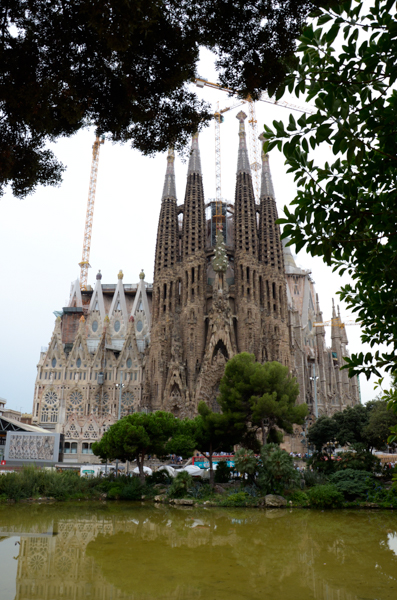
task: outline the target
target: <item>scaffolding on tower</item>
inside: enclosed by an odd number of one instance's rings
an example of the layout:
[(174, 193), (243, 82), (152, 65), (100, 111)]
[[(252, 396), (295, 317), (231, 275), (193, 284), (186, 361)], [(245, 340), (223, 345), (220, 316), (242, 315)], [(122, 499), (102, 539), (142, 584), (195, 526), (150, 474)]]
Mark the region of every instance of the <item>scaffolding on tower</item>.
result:
[(89, 261), (90, 255), (93, 221), (95, 198), (97, 178), (99, 159), (99, 155), (100, 145), (104, 143), (104, 139), (97, 136), (93, 145), (91, 170), (87, 206), (85, 224), (83, 244), (82, 260), (79, 264), (80, 268), (80, 290), (87, 290), (88, 270), (90, 267)]

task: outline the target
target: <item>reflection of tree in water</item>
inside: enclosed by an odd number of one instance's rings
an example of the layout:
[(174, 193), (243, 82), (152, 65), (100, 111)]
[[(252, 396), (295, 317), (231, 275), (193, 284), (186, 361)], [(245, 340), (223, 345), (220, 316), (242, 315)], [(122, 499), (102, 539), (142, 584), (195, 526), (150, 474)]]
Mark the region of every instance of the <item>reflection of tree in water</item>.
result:
[(363, 598), (394, 600), (396, 596), (397, 557), (387, 546), (388, 533), (397, 531), (396, 522), (393, 513), (294, 511), (234, 509), (181, 509), (177, 508), (127, 505), (120, 507), (110, 503), (99, 507), (62, 505), (35, 507), (7, 507), (7, 519), (0, 506), (0, 522), (10, 531), (37, 533), (53, 530), (58, 535), (46, 537), (21, 537), (16, 600), (41, 600), (46, 597), (67, 599), (85, 597), (88, 588), (92, 598), (135, 600), (213, 600), (257, 599), (308, 600), (355, 600)]

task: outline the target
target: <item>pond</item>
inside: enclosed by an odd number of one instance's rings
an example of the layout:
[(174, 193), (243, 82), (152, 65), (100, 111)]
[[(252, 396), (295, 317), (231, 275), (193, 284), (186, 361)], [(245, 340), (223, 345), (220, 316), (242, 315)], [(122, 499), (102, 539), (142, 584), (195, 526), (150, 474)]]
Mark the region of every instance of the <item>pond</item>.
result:
[(80, 503), (0, 506), (0, 596), (2, 600), (234, 600), (397, 600), (397, 514), (392, 511), (339, 511), (235, 509), (175, 507), (125, 503)]

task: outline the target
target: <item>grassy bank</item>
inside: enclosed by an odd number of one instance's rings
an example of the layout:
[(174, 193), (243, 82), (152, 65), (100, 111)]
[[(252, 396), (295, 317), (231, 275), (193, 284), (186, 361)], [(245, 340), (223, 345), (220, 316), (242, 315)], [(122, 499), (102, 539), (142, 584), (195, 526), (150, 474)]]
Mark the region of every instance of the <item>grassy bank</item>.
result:
[[(174, 479), (170, 479), (163, 473), (156, 473), (146, 478), (144, 486), (137, 477), (99, 478), (83, 478), (73, 472), (60, 473), (36, 468), (32, 466), (13, 473), (8, 473), (0, 476), (0, 502), (19, 501), (33, 501), (45, 498), (57, 501), (78, 500), (109, 500), (172, 502), (186, 500), (195, 505), (210, 505), (230, 507), (256, 507), (267, 506), (269, 490), (265, 491), (254, 483), (248, 484), (244, 480), (218, 484), (213, 491), (207, 482), (193, 480), (187, 473), (181, 473)], [(362, 472), (358, 475), (353, 471), (344, 471), (343, 476), (328, 478), (321, 474), (308, 471), (304, 473), (301, 484), (304, 488), (289, 486), (276, 492), (286, 500), (285, 506), (312, 508), (376, 507), (383, 508), (397, 508), (397, 489)]]

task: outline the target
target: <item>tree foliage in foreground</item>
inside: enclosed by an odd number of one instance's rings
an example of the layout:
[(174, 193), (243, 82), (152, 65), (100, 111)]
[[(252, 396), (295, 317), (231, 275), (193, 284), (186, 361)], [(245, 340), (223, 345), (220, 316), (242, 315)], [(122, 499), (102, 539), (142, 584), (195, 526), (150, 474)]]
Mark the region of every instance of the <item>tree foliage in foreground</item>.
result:
[[(365, 3), (349, 1), (333, 5), (333, 9), (320, 9), (321, 16), (303, 31), (298, 49), (299, 65), (279, 88), (276, 95), (279, 99), (287, 89), (298, 96), (305, 95), (314, 108), (314, 114), (304, 114), (296, 121), (291, 114), (288, 126), (275, 121), (273, 131), (266, 127), (267, 151), (276, 146), (284, 153), (290, 172), (294, 173), (298, 188), (293, 212), (285, 208), (283, 236), (289, 236), (299, 252), (303, 246), (313, 256), (319, 255), (340, 274), (347, 272), (354, 282), (341, 287), (340, 295), (362, 324), (362, 341), (374, 346), (388, 344), (388, 350), (354, 354), (347, 361), (350, 375), (363, 373), (369, 378), (371, 374), (379, 375), (380, 367), (392, 372), (397, 369), (397, 322), (395, 316), (397, 285), (396, 185), (397, 181), (397, 92), (394, 87), (397, 77), (397, 38), (394, 0), (374, 0)], [(319, 148), (327, 150), (333, 150), (327, 162)]]
[(103, 436), (100, 441), (93, 444), (93, 453), (104, 460), (136, 461), (139, 469), (140, 480), (144, 482), (144, 461), (146, 455), (151, 454), (161, 457), (169, 453), (167, 444), (172, 436), (177, 432), (179, 425), (177, 419), (170, 413), (162, 411), (151, 413), (135, 413), (127, 416), (113, 424)]
[(22, 197), (34, 189), (37, 184), (54, 184), (60, 181), (62, 167), (44, 144), (74, 133), (83, 127), (93, 125), (99, 133), (115, 141), (128, 142), (146, 155), (164, 150), (172, 143), (181, 149), (193, 133), (203, 127), (211, 117), (208, 105), (200, 101), (188, 85), (197, 75), (200, 46), (215, 52), (220, 80), (223, 85), (255, 98), (262, 90), (276, 87), (285, 75), (288, 63), (294, 60), (295, 42), (313, 5), (311, 0), (225, 0), (216, 3), (206, 0), (56, 0), (46, 3), (41, 0), (9, 0), (0, 4), (0, 196), (8, 182), (15, 196)]
[(289, 374), (288, 368), (275, 361), (262, 364), (255, 361), (255, 356), (247, 353), (242, 353), (233, 357), (226, 365), (225, 372), (220, 384), (220, 393), (218, 401), (224, 414), (228, 414), (231, 419), (245, 431), (244, 445), (249, 446), (251, 441), (257, 447), (257, 433), (260, 432), (263, 445), (270, 441), (279, 441), (279, 429), (288, 433), (293, 433), (293, 424), (302, 424), (308, 412), (307, 404), (295, 405), (299, 392), (299, 387), (294, 377)]

